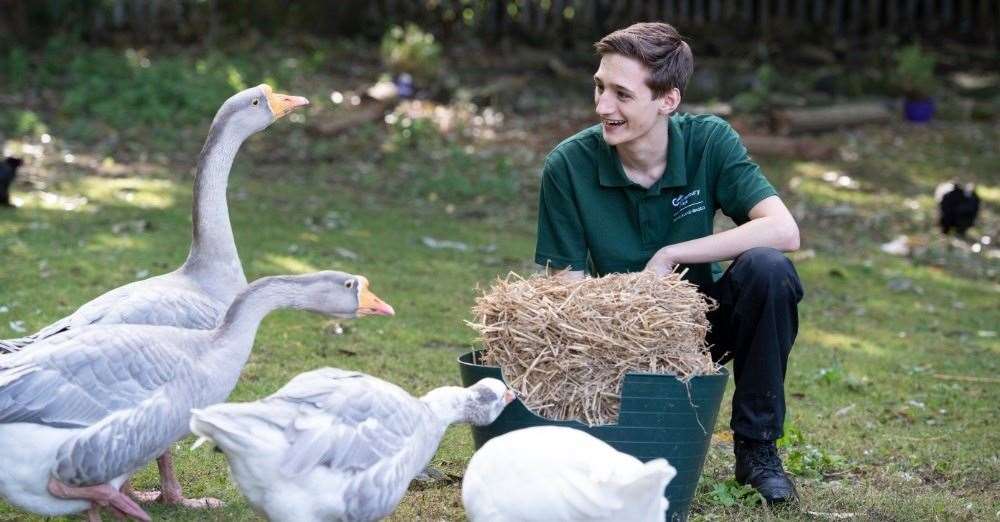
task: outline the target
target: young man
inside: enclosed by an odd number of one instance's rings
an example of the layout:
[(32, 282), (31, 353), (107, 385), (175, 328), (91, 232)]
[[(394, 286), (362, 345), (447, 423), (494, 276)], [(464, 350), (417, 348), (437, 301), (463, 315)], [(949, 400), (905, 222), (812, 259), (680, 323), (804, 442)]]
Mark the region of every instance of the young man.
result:
[[(783, 385), (788, 356), (797, 332), (797, 305), (803, 294), (797, 272), (781, 251), (795, 251), (800, 245), (796, 222), (730, 126), (718, 117), (675, 114), (694, 65), (691, 50), (672, 26), (662, 23), (639, 23), (606, 36), (594, 45), (602, 60), (594, 78), (594, 100), (601, 123), (564, 140), (547, 156), (542, 175), (535, 263), (554, 269), (569, 268), (568, 277), (648, 270), (664, 275), (679, 265), (688, 268), (687, 278), (720, 303), (718, 309), (710, 313), (712, 354), (718, 361), (734, 360), (735, 389), (731, 427), (735, 432), (736, 479), (750, 484), (770, 502), (779, 503), (796, 497), (794, 485), (784, 472), (774, 443), (782, 434), (785, 406)], [(739, 226), (713, 234), (713, 217), (719, 209)], [(724, 274), (717, 261), (734, 260)]]

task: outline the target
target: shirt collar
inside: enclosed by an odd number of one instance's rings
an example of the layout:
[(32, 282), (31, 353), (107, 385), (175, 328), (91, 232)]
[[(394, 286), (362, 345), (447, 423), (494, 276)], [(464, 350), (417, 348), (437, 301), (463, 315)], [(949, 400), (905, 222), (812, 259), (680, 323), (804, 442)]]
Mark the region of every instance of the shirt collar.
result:
[[(667, 167), (664, 175), (647, 191), (651, 193), (658, 193), (663, 189), (687, 185), (687, 180), (685, 162), (685, 142), (679, 125), (672, 116), (668, 121)], [(629, 179), (625, 173), (615, 149), (602, 140), (609, 161), (604, 162), (604, 168), (600, 168), (598, 175), (600, 185), (607, 187), (619, 187), (638, 186)]]

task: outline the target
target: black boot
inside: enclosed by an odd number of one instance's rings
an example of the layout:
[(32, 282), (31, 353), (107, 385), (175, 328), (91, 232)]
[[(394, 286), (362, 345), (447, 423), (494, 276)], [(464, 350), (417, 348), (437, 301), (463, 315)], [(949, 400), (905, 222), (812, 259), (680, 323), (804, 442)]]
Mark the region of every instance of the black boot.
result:
[(784, 471), (774, 441), (757, 441), (736, 436), (734, 445), (735, 461), (735, 479), (741, 484), (749, 484), (762, 495), (768, 504), (775, 504), (790, 501), (797, 498), (797, 494), (794, 484)]

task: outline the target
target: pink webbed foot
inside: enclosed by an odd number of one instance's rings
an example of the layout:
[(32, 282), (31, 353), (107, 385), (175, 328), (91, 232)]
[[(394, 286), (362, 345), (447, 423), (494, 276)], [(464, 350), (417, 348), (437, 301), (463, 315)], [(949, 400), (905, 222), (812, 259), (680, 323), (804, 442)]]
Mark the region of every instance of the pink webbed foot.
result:
[(60, 498), (85, 500), (91, 502), (92, 508), (88, 510), (88, 520), (101, 520), (98, 511), (100, 507), (110, 508), (114, 515), (128, 517), (145, 522), (152, 521), (147, 513), (127, 495), (107, 484), (80, 487), (70, 486), (51, 477), (47, 488), (51, 494)]
[(209, 497), (201, 498), (184, 498), (179, 492), (175, 493), (171, 493), (168, 491), (138, 491), (132, 490), (130, 496), (140, 503), (159, 503), (174, 506), (181, 506), (192, 509), (215, 509), (224, 507), (225, 503), (218, 499)]
[(154, 502), (174, 506), (181, 506), (192, 509), (215, 509), (224, 507), (224, 503), (220, 500), (215, 498), (184, 498), (180, 484), (173, 470), (172, 459), (169, 450), (157, 459), (161, 485), (161, 491), (141, 491), (133, 490), (127, 482), (123, 487), (124, 491), (138, 502), (145, 503)]

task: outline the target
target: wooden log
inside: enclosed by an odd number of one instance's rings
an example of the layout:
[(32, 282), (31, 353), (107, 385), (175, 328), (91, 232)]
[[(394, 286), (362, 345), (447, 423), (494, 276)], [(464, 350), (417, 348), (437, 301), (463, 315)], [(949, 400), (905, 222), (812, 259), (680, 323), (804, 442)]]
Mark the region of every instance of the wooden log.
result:
[[(526, 75), (520, 75), (518, 76), (503, 76), (491, 81), (488, 85), (481, 87), (468, 89), (467, 95), (469, 100), (475, 103), (482, 104), (488, 104), (495, 103), (495, 98), (500, 97), (502, 94), (520, 92), (529, 83), (530, 77)], [(567, 66), (565, 74), (572, 74)], [(573, 76), (573, 78), (579, 78), (578, 74)], [(553, 56), (552, 60), (558, 62)], [(548, 65), (553, 65), (551, 60)]]
[(684, 101), (679, 108), (679, 112), (684, 112), (694, 114), (709, 114), (725, 118), (731, 116), (733, 112), (731, 104), (719, 102), (711, 102), (704, 104), (691, 104)]
[(832, 158), (835, 151), (834, 147), (809, 138), (797, 138), (757, 134), (742, 134), (741, 139), (751, 155), (756, 156), (778, 157), (818, 161)]
[(785, 135), (790, 134), (831, 130), (842, 127), (872, 123), (883, 123), (889, 121), (893, 114), (881, 103), (850, 103), (818, 108), (786, 109), (774, 111), (772, 115), (772, 122), (776, 131)]

